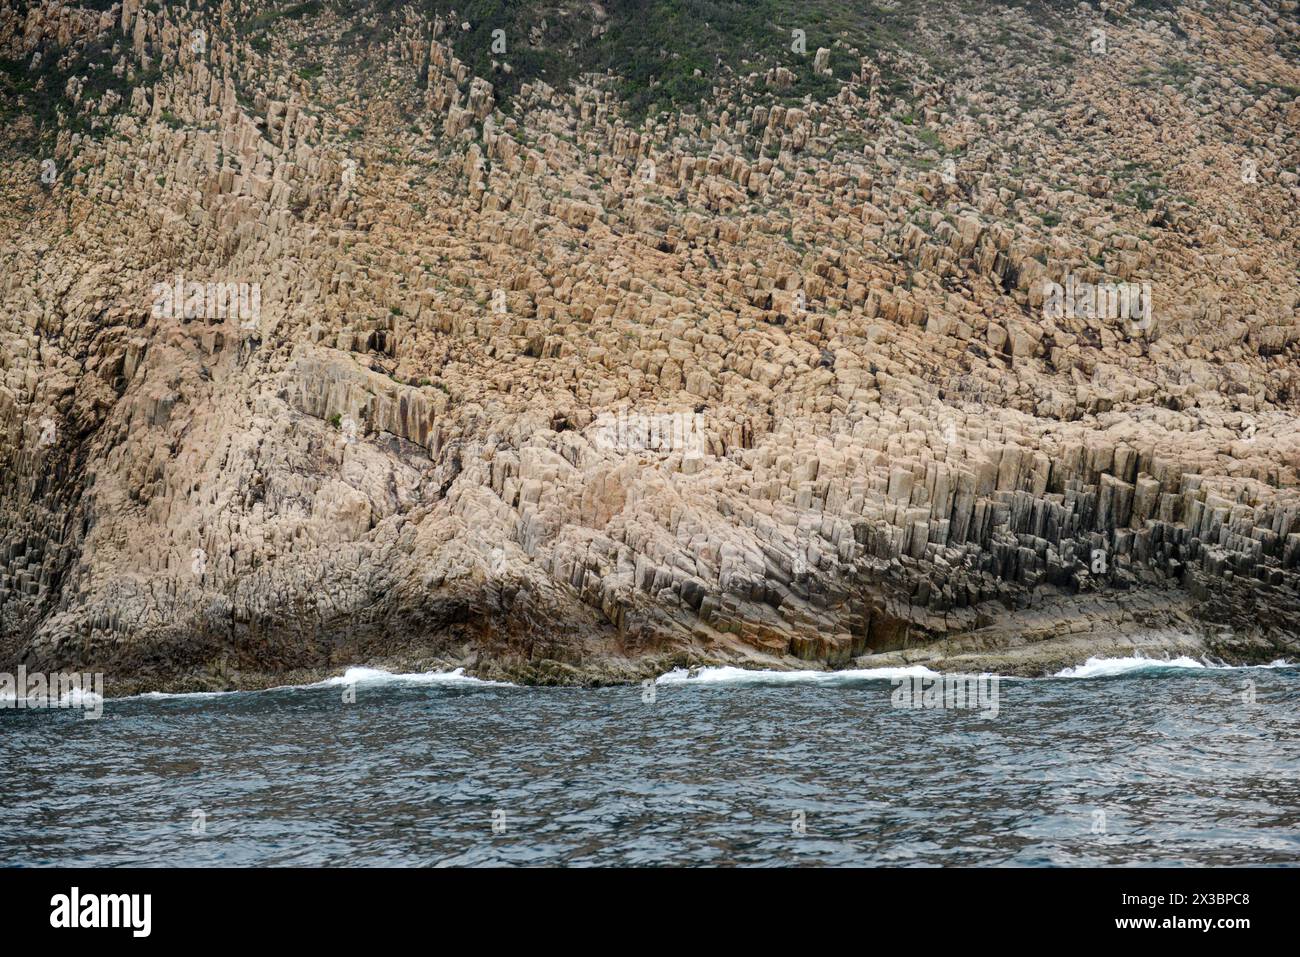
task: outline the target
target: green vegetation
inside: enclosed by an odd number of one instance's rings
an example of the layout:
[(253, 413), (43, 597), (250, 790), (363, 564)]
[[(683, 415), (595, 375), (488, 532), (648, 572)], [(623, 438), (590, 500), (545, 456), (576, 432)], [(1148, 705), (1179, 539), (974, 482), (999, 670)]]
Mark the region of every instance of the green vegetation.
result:
[(939, 134), (935, 131), (927, 127), (921, 127), (915, 131), (916, 138), (930, 148), (942, 152), (943, 150)]
[[(24, 60), (0, 59), (0, 121), (9, 129), (11, 142), (21, 149), (32, 151), (49, 147), (57, 133), (61, 113), (65, 129), (95, 138), (102, 137), (107, 130), (108, 119), (129, 104), (132, 87), (154, 83), (160, 75), (159, 71), (120, 77), (114, 74), (112, 45), (123, 37), (115, 29), (72, 52), (48, 44), (39, 49), (40, 61), (33, 69), (29, 58)], [(82, 80), (81, 101), (97, 101), (111, 90), (120, 98), (104, 118), (95, 111), (93, 123), (66, 95), (68, 80), (75, 76)]]
[(319, 0), (309, 0), (309, 2), (293, 3), (285, 6), (263, 11), (255, 15), (243, 28), (243, 32), (253, 33), (262, 31), (279, 19), (295, 20), (301, 20), (307, 17), (315, 17), (324, 12), (324, 4)]
[(1121, 202), (1133, 206), (1142, 211), (1150, 210), (1162, 193), (1160, 183), (1136, 181), (1127, 187), (1119, 196)]
[[(918, 76), (937, 75), (956, 81), (978, 78), (1010, 58), (1035, 75), (1018, 92), (1031, 104), (1042, 94), (1035, 83), (1053, 79), (1076, 53), (1061, 45), (1044, 44), (1038, 28), (1052, 28), (1075, 5), (1067, 0), (980, 0), (1005, 12), (993, 31), (974, 32), (957, 16), (949, 25), (926, 0), (624, 0), (606, 0), (599, 7), (581, 0), (261, 0), (249, 12), (235, 15), (237, 35), (264, 53), (277, 42), (295, 54), (297, 76), (312, 80), (321, 75), (321, 63), (336, 63), (338, 46), (357, 56), (355, 68), (361, 75), (381, 72), (381, 46), (391, 42), (395, 30), (408, 30), (412, 11), (444, 22), (443, 38), (474, 75), (492, 82), (500, 109), (513, 113), (513, 97), (524, 84), (542, 81), (563, 91), (583, 74), (608, 74), (633, 122), (666, 111), (690, 111), (719, 87), (742, 82), (759, 105), (777, 103), (790, 106), (833, 97), (865, 58), (879, 74), (879, 91), (905, 110), (914, 110), (912, 83)], [(812, 70), (817, 49), (827, 48), (829, 75)], [(785, 84), (766, 84), (763, 78), (779, 66), (791, 72)], [(393, 102), (406, 115), (398, 92)]]
[[(775, 102), (789, 104), (834, 96), (865, 55), (873, 61), (894, 94), (910, 93), (910, 85), (895, 63), (898, 54), (938, 55), (918, 48), (918, 25), (929, 15), (922, 0), (882, 4), (825, 0), (605, 0), (601, 18), (585, 0), (423, 0), (417, 5), (425, 15), (441, 16), (448, 26), (443, 36), (474, 75), (492, 81), (504, 112), (511, 111), (510, 97), (524, 84), (541, 80), (560, 90), (584, 73), (610, 73), (633, 118), (690, 108), (709, 95), (717, 83), (757, 75), (756, 89)], [(299, 11), (308, 6), (323, 14), (336, 12), (344, 23), (341, 43), (362, 48), (388, 38), (390, 30), (404, 22), (410, 4), (399, 0), (370, 0), (364, 17), (355, 0), (322, 0), (264, 11), (239, 26), (241, 35), (256, 37), (288, 18), (311, 24)], [(774, 67), (786, 67), (795, 77), (790, 87), (764, 89), (761, 77)], [(830, 75), (814, 73), (813, 60), (819, 47), (828, 48)], [(795, 30), (803, 30), (803, 47), (796, 49)]]

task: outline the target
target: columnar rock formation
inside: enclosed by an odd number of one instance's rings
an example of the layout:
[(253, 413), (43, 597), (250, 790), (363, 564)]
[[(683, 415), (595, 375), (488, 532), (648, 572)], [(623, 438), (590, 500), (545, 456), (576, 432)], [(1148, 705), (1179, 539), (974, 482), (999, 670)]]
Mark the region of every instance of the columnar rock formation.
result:
[[(0, 49), (15, 107), (7, 115), (1, 207), (9, 224), (0, 277), (0, 665), (105, 670), (110, 689), (258, 684), (364, 661), (411, 667), (463, 664), (482, 674), (534, 681), (626, 680), (690, 660), (826, 667), (903, 661), (1037, 673), (1102, 651), (1184, 652), (1259, 661), (1300, 653), (1299, 59), (1296, 3), (1052, 8), (1050, 17), (975, 3), (917, 22), (919, 39), (963, 50), (975, 67), (945, 74), (908, 49), (865, 50), (830, 35), (794, 65), (754, 49), (752, 75), (720, 67), (704, 100), (641, 119), (626, 106), (616, 76), (589, 74), (559, 89), (531, 76), (509, 97), (497, 88), (516, 68), (507, 54), (492, 77), (472, 75), (460, 20), (417, 12), (243, 3), (208, 8), (2, 3)], [(1044, 308), (1050, 282), (1145, 284), (1150, 316)], [(801, 70), (833, 81), (827, 97), (782, 98)], [(599, 42), (608, 13), (587, 3), (561, 7)], [(773, 30), (772, 48), (789, 54), (789, 31)]]

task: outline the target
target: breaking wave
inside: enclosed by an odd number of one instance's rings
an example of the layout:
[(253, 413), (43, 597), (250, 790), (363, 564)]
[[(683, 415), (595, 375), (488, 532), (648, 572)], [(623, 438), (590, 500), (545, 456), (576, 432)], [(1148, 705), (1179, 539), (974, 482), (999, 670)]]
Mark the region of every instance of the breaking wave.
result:
[(705, 667), (692, 671), (679, 668), (665, 674), (656, 679), (656, 684), (667, 685), (744, 684), (761, 685), (817, 684), (836, 685), (910, 677), (939, 677), (938, 673), (923, 666), (913, 666), (831, 671), (800, 670), (796, 671), (752, 670), (729, 666)]
[(275, 686), (270, 688), (254, 690), (187, 692), (149, 692), (136, 696), (140, 699), (159, 700), (164, 699), (209, 698), (243, 694), (254, 694), (358, 685), (432, 685), (498, 687), (516, 687), (510, 683), (480, 679), (464, 674), (464, 668), (458, 668), (451, 671), (415, 673), (394, 673), (381, 669), (365, 667), (350, 667), (343, 674), (308, 684)]

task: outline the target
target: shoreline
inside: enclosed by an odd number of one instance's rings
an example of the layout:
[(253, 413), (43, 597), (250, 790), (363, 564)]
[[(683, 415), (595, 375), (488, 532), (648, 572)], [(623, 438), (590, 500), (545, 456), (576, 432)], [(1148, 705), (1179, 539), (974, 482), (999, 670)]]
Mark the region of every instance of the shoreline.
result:
[(1065, 635), (1008, 648), (974, 651), (962, 648), (958, 638), (901, 650), (865, 655), (834, 663), (804, 660), (790, 655), (711, 653), (698, 649), (648, 655), (636, 659), (608, 657), (578, 665), (554, 660), (527, 661), (487, 658), (475, 654), (458, 659), (435, 655), (391, 655), (280, 671), (231, 668), (215, 661), (210, 668), (165, 675), (156, 672), (115, 679), (105, 670), (105, 700), (122, 700), (153, 694), (229, 693), (311, 688), (332, 681), (342, 688), (345, 675), (354, 669), (384, 673), (380, 680), (459, 673), (465, 679), (524, 688), (630, 686), (680, 670), (732, 668), (776, 675), (800, 672), (833, 673), (922, 667), (939, 674), (991, 675), (1011, 679), (1048, 679), (1095, 659), (1111, 660), (1139, 658), (1157, 662), (1188, 658), (1204, 663), (1208, 669), (1262, 667), (1300, 660), (1300, 638), (1291, 649), (1272, 642), (1242, 640), (1241, 636), (1211, 641), (1204, 636), (1182, 632), (1117, 634), (1108, 640)]
[(320, 683), (358, 666), (398, 674), (462, 671), (468, 677), (529, 687), (631, 685), (683, 668), (736, 667), (777, 672), (922, 667), (938, 673), (1047, 677), (1095, 658), (1189, 658), (1240, 666), (1300, 660), (1300, 633), (1285, 627), (1287, 602), (1252, 606), (1231, 591), (1197, 601), (1185, 592), (1147, 589), (1110, 594), (1070, 594), (1045, 589), (1030, 606), (1016, 609), (981, 606), (979, 627), (960, 629), (952, 619), (917, 616), (908, 606), (893, 604), (897, 616), (873, 615), (861, 630), (839, 611), (830, 616), (830, 628), (803, 621), (798, 627), (746, 627), (728, 631), (686, 617), (671, 618), (665, 605), (643, 603), (639, 624), (603, 627), (580, 601), (501, 600), (474, 584), (457, 591), (463, 602), (452, 615), (446, 605), (410, 605), (397, 598), (368, 610), (363, 621), (334, 622), (321, 627), (234, 628), (216, 616), (186, 623), (174, 621), (115, 642), (68, 640), (41, 641), (0, 649), (0, 671), (102, 673), (106, 699), (156, 692), (164, 694), (263, 690)]

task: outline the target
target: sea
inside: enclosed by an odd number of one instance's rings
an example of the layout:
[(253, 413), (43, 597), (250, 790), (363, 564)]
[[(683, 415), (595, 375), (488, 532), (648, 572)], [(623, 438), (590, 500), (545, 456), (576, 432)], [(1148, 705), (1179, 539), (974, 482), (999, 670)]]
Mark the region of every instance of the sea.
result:
[(1300, 862), (1300, 668), (1283, 661), (1260, 667), (1225, 667), (1206, 660), (1091, 659), (1051, 677), (1028, 679), (984, 675), (945, 680), (923, 668), (776, 673), (725, 667), (673, 672), (642, 684), (599, 688), (526, 687), (475, 679), (459, 671), (402, 675), (359, 667), (317, 684), (251, 692), (156, 694), (97, 701), (98, 720), (72, 708), (0, 708), (0, 864), (7, 866), (921, 866), (1291, 866)]

